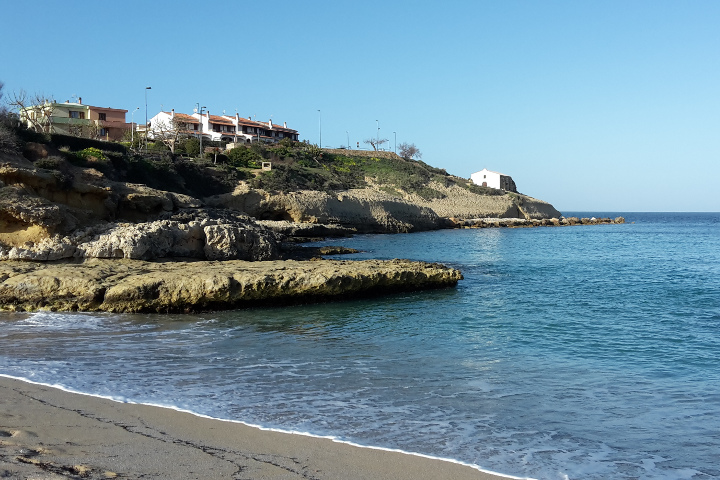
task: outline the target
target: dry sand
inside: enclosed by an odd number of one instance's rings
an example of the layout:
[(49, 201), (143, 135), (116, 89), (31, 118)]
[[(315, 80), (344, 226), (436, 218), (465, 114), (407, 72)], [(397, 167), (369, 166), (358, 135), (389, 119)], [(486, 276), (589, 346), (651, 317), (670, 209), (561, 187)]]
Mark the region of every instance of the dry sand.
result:
[(485, 480), (506, 478), (456, 463), (407, 454), (353, 446), (328, 439), (263, 430), (239, 423), (220, 421), (161, 407), (123, 403), (101, 398), (71, 393), (55, 388), (25, 382), (0, 376), (0, 478), (45, 480), (58, 479), (103, 479), (107, 478), (146, 479), (374, 479), (412, 480), (422, 479)]

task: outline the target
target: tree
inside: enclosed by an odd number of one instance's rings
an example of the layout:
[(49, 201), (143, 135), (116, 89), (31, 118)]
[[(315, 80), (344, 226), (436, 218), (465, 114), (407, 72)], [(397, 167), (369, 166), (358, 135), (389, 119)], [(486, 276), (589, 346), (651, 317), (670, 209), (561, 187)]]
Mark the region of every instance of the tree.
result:
[(184, 144), (185, 153), (190, 156), (193, 157), (199, 156), (200, 150), (199, 139), (192, 137), (186, 140)]
[(251, 148), (241, 145), (239, 145), (234, 148), (230, 149), (226, 154), (231, 165), (238, 167), (257, 167), (262, 163), (263, 157)]
[(178, 143), (184, 141), (188, 134), (188, 124), (176, 116), (169, 121), (159, 120), (152, 127), (152, 136), (157, 140), (159, 140), (170, 149), (171, 153), (175, 153), (175, 148)]
[(413, 158), (419, 160), (422, 158), (422, 154), (418, 148), (413, 144), (406, 143), (402, 143), (398, 145), (399, 151), (400, 156), (406, 160), (413, 159)]
[(17, 112), (21, 120), (36, 132), (41, 133), (49, 133), (52, 126), (51, 119), (54, 109), (54, 102), (51, 98), (40, 93), (30, 95), (22, 89), (17, 93), (13, 93), (8, 101), (8, 105), (14, 108)]
[(380, 146), (381, 146), (385, 143), (388, 142), (388, 139), (382, 139), (371, 138), (364, 140), (364, 142), (363, 143), (371, 145), (375, 151), (378, 151)]
[(70, 134), (78, 137), (87, 138), (97, 140), (101, 137), (100, 133), (102, 127), (97, 123), (90, 120), (80, 119), (77, 124), (73, 125), (69, 125), (68, 128)]

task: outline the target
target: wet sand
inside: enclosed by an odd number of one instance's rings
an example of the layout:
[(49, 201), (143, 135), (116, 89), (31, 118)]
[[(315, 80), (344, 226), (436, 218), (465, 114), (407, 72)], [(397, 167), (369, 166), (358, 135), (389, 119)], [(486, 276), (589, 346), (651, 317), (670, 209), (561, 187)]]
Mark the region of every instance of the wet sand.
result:
[(55, 388), (25, 382), (0, 376), (0, 478), (47, 480), (64, 479), (148, 478), (155, 479), (345, 479), (350, 480), (409, 479), (497, 480), (510, 478), (483, 472), (475, 468), (451, 462), (402, 453), (359, 447), (322, 438), (263, 430), (242, 424), (211, 419), (167, 408), (118, 402), (107, 399), (72, 393)]

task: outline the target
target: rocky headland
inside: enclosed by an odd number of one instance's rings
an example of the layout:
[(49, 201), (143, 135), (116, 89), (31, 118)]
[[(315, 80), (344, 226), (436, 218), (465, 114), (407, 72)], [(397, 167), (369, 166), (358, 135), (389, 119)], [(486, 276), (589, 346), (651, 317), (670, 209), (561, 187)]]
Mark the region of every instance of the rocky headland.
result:
[[(479, 194), (461, 186), (462, 180), (445, 174), (429, 176), (423, 189), (406, 189), (367, 177), (360, 187), (337, 190), (285, 189), (277, 192), (240, 179), (226, 192), (203, 191), (208, 195), (190, 195), (196, 190), (176, 188), (174, 192), (124, 180), (121, 167), (108, 170), (108, 164), (92, 157), (79, 164), (52, 146), (28, 142), (24, 154), (0, 152), (0, 309), (13, 310), (191, 311), (234, 307), (274, 300), (292, 302), (455, 285), (462, 275), (453, 269), (416, 262), (342, 262), (321, 260), (322, 255), (343, 253), (332, 249), (323, 251), (300, 245), (310, 239), (366, 233), (402, 233), (447, 228), (576, 224), (565, 219), (549, 203), (516, 193)], [(322, 261), (299, 262), (288, 259), (311, 259)], [(219, 173), (213, 164), (202, 167)]]

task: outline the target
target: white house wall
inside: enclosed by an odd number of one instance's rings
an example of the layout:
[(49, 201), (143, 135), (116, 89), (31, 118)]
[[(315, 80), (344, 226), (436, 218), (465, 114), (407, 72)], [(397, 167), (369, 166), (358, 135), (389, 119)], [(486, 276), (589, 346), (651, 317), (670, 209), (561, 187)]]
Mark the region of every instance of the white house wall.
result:
[(500, 189), (500, 173), (490, 171), (486, 169), (482, 169), (484, 170), (471, 174), (471, 180), (477, 185), (482, 186), (485, 181), (487, 186), (496, 189)]

